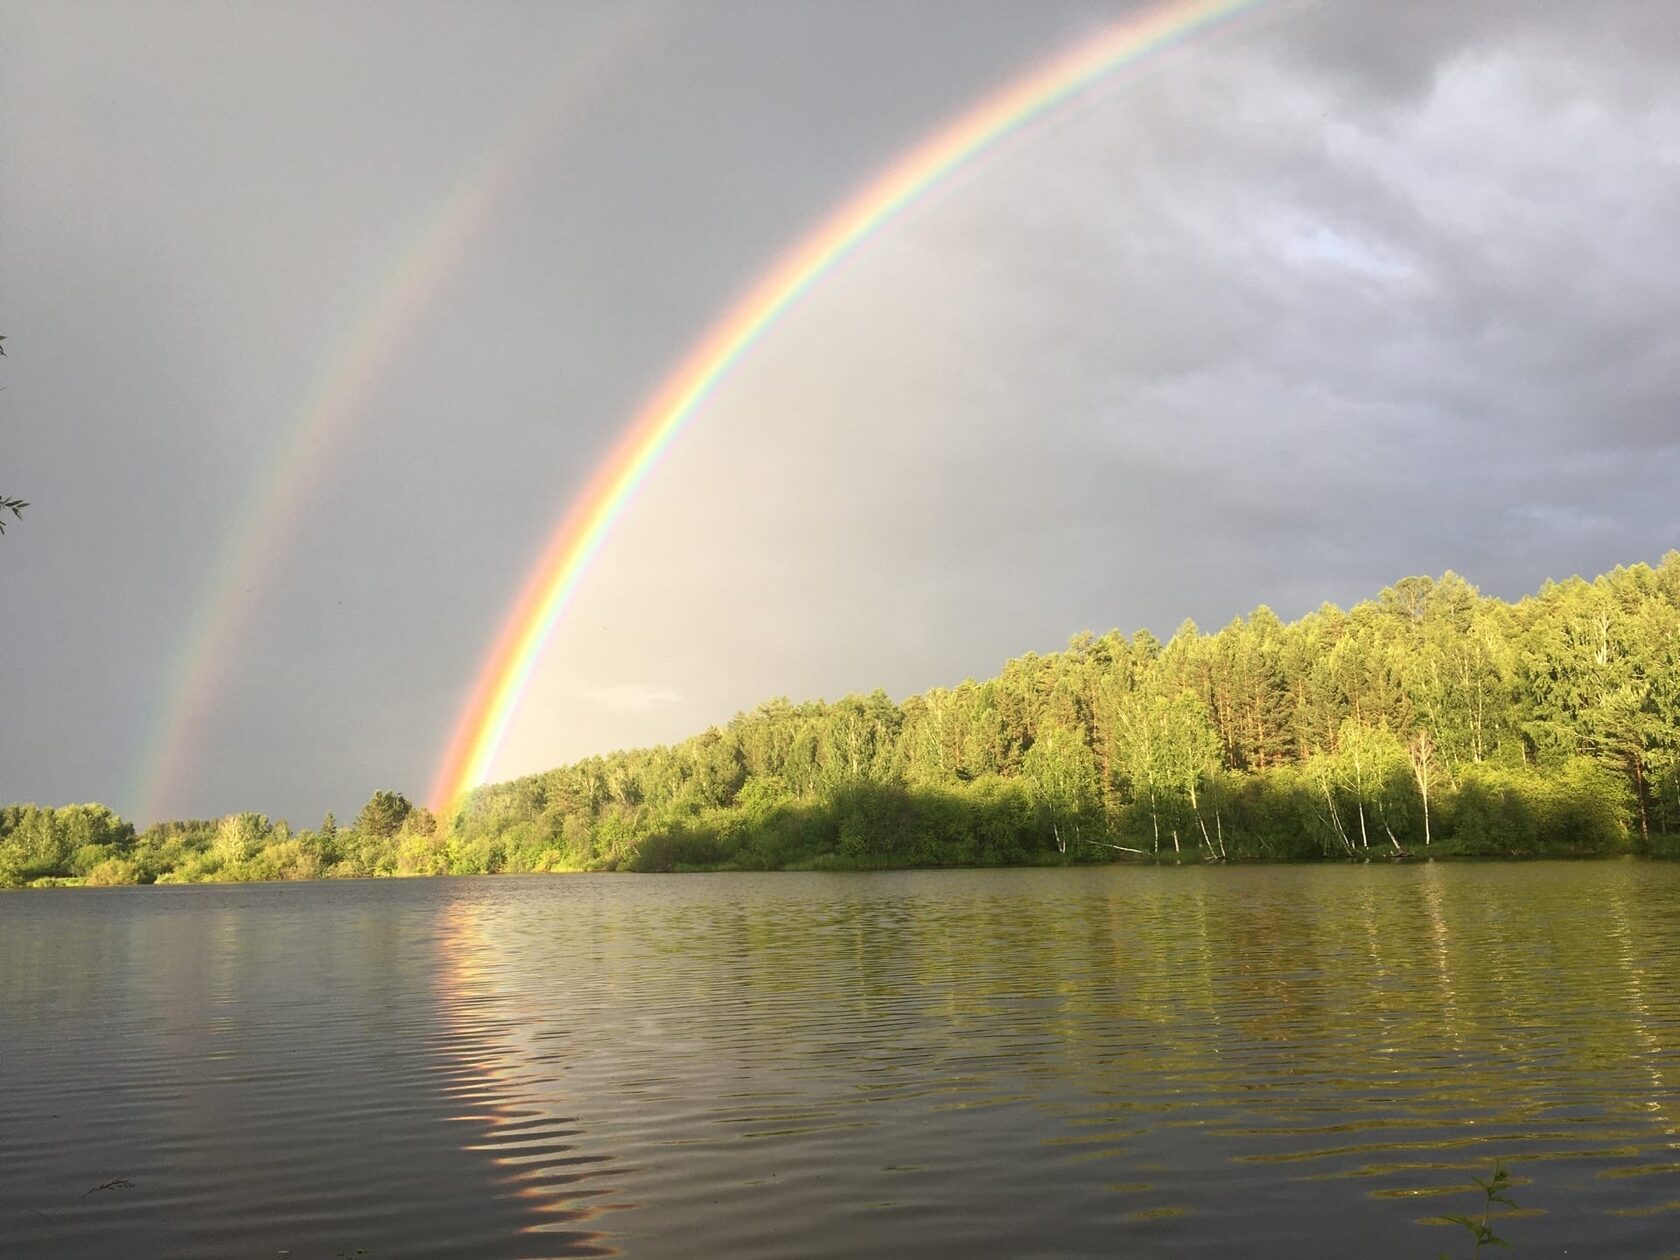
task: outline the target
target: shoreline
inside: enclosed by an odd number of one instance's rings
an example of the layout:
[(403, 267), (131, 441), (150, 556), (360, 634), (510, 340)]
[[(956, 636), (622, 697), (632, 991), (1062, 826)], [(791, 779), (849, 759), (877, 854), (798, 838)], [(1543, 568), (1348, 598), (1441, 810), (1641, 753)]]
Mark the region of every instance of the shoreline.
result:
[(1246, 855), (1211, 859), (1203, 855), (1141, 855), (1094, 861), (1037, 861), (989, 863), (863, 863), (835, 858), (774, 867), (735, 865), (675, 865), (659, 869), (625, 866), (509, 871), (457, 872), (384, 872), (269, 879), (171, 879), (115, 884), (92, 882), (83, 877), (48, 877), (14, 887), (0, 887), (0, 893), (94, 888), (213, 887), (331, 884), (374, 881), (598, 875), (810, 874), (841, 875), (917, 871), (1102, 869), (1119, 867), (1159, 869), (1198, 868), (1420, 866), (1434, 864), (1510, 864), (1540, 862), (1578, 863), (1624, 861), (1663, 863), (1680, 860), (1680, 836), (1658, 836), (1648, 849), (1610, 852), (1583, 850), (1476, 852), (1373, 853), (1365, 857), (1258, 856)]

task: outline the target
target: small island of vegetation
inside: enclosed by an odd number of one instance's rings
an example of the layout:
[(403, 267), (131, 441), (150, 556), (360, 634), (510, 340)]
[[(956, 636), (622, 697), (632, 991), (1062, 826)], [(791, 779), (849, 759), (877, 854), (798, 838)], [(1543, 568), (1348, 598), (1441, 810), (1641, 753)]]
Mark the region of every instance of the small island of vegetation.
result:
[(996, 678), (891, 701), (882, 691), (829, 703), (774, 700), (675, 746), (620, 752), (474, 791), (443, 819), (394, 792), (377, 792), (351, 825), (298, 829), (255, 813), (135, 828), (101, 805), (0, 809), (0, 887), (61, 883), (116, 884), (576, 870), (829, 869), (1149, 860), (1360, 859), (1412, 856), (1673, 853), (1680, 828), (1680, 551), (1660, 562), (1552, 584), (1514, 604), (1483, 596), (1457, 575), (1405, 579), (1346, 612), (1329, 604), (1288, 624), (1263, 607), (1209, 635), (1188, 621), (1164, 644), (1149, 633), (1076, 636), (1062, 652), (1012, 659)]

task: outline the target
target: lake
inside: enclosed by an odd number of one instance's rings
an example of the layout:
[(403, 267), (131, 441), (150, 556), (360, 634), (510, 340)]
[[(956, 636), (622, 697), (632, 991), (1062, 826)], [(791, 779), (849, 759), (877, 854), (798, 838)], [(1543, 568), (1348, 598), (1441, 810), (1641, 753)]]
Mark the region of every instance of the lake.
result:
[(1680, 1244), (1680, 866), (1628, 861), (1585, 863), (1056, 869), (838, 874), (621, 875), (35, 891), (0, 896), (0, 1239), (6, 1256), (335, 1257), (762, 1256), (1467, 1255), (1466, 1236), (1429, 1220), (1480, 1203), (1469, 1178), (1508, 1163), (1519, 1209), (1499, 1226), (1517, 1255), (1674, 1255)]

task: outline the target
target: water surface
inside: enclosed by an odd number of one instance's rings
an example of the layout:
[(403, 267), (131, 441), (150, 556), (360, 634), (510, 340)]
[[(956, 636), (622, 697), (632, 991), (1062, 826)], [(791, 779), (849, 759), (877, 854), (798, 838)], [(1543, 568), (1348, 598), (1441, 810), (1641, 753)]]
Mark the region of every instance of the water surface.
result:
[(1196, 1255), (1424, 1257), (1465, 1248), (1431, 1218), (1470, 1209), (1469, 1178), (1507, 1161), (1522, 1210), (1500, 1226), (1521, 1255), (1677, 1255), (1680, 1240), (1680, 867), (1627, 862), (1387, 867), (1121, 868), (832, 875), (586, 876), (28, 892), (0, 897), (0, 1248), (22, 1256), (385, 1257)]

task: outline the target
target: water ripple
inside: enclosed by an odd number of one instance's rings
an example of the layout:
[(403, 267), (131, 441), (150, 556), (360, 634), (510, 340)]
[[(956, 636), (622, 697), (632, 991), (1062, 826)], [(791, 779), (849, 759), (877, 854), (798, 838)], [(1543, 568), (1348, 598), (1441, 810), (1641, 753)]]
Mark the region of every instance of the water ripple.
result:
[(380, 1257), (800, 1255), (1346, 1254), (1413, 1257), (1450, 1245), (1429, 1223), (1473, 1205), (1468, 1180), (1503, 1158), (1518, 1176), (1512, 1241), (1629, 1255), (1672, 1253), (1680, 1179), (1680, 868), (1627, 863), (1431, 867), (931, 872), (865, 876), (582, 877), (26, 894), (0, 900), (0, 1228), (27, 1255), (330, 1256), (362, 1247)]

